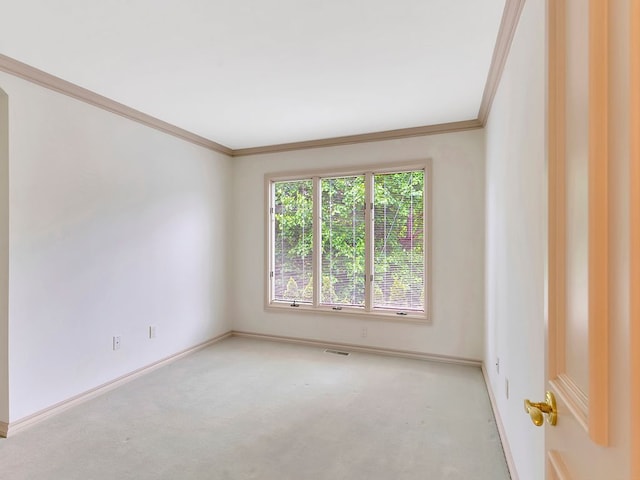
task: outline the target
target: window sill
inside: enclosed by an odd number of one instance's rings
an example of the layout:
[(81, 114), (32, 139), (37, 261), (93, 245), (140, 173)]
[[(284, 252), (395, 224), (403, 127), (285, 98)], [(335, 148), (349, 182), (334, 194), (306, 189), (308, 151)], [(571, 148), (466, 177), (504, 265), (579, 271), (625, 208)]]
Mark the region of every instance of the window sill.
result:
[(361, 319), (387, 321), (397, 323), (430, 324), (432, 323), (426, 312), (403, 312), (407, 314), (399, 314), (393, 310), (384, 310), (366, 311), (362, 308), (352, 307), (343, 307), (339, 310), (335, 310), (330, 306), (313, 307), (312, 305), (304, 304), (299, 304), (294, 308), (289, 302), (270, 302), (265, 307), (265, 311), (297, 313), (330, 315), (341, 317), (357, 317)]

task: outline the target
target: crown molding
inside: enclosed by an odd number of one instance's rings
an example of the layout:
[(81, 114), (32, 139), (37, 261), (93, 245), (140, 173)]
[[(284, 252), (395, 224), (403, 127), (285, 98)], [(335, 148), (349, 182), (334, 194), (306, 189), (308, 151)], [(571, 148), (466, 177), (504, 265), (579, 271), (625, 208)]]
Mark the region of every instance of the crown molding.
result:
[(478, 119), (469, 120), (416, 127), (353, 135), (306, 141), (280, 144), (267, 146), (237, 149), (233, 150), (233, 157), (298, 150), (354, 144), (379, 141), (399, 139), (421, 136), (457, 132), (475, 129), (483, 128), (483, 126)]
[(486, 124), (490, 111), (493, 100), (497, 91), (507, 58), (524, 5), (526, 0), (506, 0), (505, 7), (500, 25), (489, 71), (478, 114), (478, 119), (484, 127)]
[(182, 139), (197, 145), (228, 155), (232, 155), (233, 151), (229, 148), (164, 121), (139, 111), (60, 78), (28, 65), (4, 55), (0, 54), (0, 70), (31, 82), (110, 112), (114, 113), (147, 126)]

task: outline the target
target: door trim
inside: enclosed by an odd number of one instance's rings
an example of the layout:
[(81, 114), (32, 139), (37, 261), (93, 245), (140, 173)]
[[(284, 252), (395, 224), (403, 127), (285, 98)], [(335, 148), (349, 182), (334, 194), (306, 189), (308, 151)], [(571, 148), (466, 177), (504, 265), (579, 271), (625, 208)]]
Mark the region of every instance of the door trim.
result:
[(631, 399), (630, 403), (631, 435), (630, 455), (631, 461), (631, 478), (640, 478), (640, 456), (633, 453), (640, 451), (640, 409), (633, 407), (640, 404), (640, 337), (640, 295), (635, 292), (640, 292), (640, 0), (630, 0), (630, 8), (630, 146), (630, 286), (630, 389)]
[(571, 480), (571, 477), (566, 466), (563, 461), (561, 457), (558, 453), (554, 451), (550, 451), (547, 457), (549, 468), (551, 475), (551, 480)]

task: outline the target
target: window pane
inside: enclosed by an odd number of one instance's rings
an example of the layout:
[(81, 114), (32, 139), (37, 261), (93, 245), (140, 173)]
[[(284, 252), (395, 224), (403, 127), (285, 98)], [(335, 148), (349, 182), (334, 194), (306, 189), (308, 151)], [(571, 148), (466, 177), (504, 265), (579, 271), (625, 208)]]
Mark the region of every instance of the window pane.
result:
[(326, 304), (356, 306), (364, 306), (365, 242), (364, 204), (365, 200), (365, 187), (364, 176), (321, 179), (322, 196), (321, 214), (322, 248), (322, 273), (321, 302)]
[(312, 303), (313, 299), (312, 261), (313, 233), (312, 180), (300, 180), (274, 183), (274, 274), (273, 283), (275, 300), (291, 301), (295, 300), (299, 303)]
[(399, 173), (374, 175), (374, 307), (424, 311), (425, 302), (424, 255), (424, 214), (423, 210), (424, 176), (423, 170)]

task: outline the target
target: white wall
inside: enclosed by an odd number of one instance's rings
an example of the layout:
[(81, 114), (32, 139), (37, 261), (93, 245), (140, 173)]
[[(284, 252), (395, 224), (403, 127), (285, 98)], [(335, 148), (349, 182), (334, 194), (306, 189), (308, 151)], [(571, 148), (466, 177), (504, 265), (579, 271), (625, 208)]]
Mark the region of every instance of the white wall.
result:
[[(10, 221), (9, 365), (10, 421), (19, 419), (232, 329), (226, 311), (227, 289), (228, 211), (231, 159), (4, 73), (0, 73), (0, 87), (9, 94)], [(113, 335), (122, 335), (122, 348), (112, 352)], [(157, 325), (158, 338), (148, 340), (148, 326)]]
[[(522, 406), (523, 398), (538, 399), (544, 396), (544, 329), (545, 307), (544, 303), (546, 230), (547, 226), (545, 124), (545, 84), (546, 72), (545, 29), (545, 1), (526, 1), (486, 128), (486, 323), (485, 362), (490, 382), (506, 432), (520, 480), (538, 480), (544, 477), (544, 429), (534, 429)], [(506, 396), (505, 379), (509, 381), (509, 400)], [(496, 372), (495, 363), (500, 358), (500, 374)]]
[[(477, 359), (483, 357), (484, 298), (484, 134), (481, 130), (398, 140), (234, 158), (233, 181), (233, 264), (231, 275), (233, 296), (230, 310), (236, 330), (397, 349)], [(273, 172), (364, 165), (431, 158), (433, 163), (432, 194), (433, 233), (432, 254), (432, 325), (420, 325), (339, 315), (333, 316), (309, 313), (269, 312), (264, 310), (265, 268), (264, 247), (265, 235), (264, 174)], [(366, 325), (368, 332), (367, 338), (361, 338), (361, 330)]]

